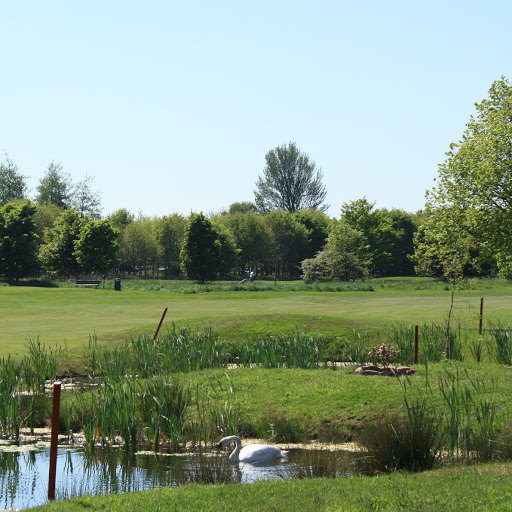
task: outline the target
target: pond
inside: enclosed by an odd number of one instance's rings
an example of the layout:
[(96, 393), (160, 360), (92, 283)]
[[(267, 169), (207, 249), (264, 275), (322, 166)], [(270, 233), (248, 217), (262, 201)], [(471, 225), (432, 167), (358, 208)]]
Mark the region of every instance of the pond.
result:
[[(71, 498), (86, 495), (96, 495), (135, 492), (166, 486), (176, 486), (187, 482), (210, 483), (250, 483), (260, 479), (338, 477), (350, 474), (350, 467), (353, 454), (343, 451), (291, 449), (286, 459), (274, 465), (233, 464), (228, 461), (227, 454), (214, 452), (171, 454), (157, 454), (153, 452), (129, 452), (121, 448), (101, 449), (90, 451), (58, 448), (55, 499)], [(33, 507), (47, 502), (49, 461), (50, 455), (49, 448), (24, 451), (0, 452), (0, 509)]]

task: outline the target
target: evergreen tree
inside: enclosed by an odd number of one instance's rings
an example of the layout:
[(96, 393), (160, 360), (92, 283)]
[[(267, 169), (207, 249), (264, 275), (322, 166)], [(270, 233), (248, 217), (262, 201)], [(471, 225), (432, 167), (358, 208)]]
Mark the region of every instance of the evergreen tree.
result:
[(217, 232), (209, 220), (201, 213), (199, 214), (192, 214), (189, 218), (185, 230), (185, 234), (180, 255), (181, 263), (181, 268), (187, 277), (203, 282), (216, 279), (222, 262), (221, 245)]
[(38, 193), (35, 199), (39, 205), (46, 205), (53, 204), (61, 208), (66, 209), (71, 206), (71, 199), (72, 195), (70, 175), (62, 172), (62, 165), (52, 162), (48, 167), (46, 173), (41, 179), (37, 189)]
[(16, 280), (33, 275), (38, 268), (36, 224), (34, 220), (35, 208), (29, 201), (19, 202), (11, 202), (0, 208), (0, 275), (9, 280)]
[(80, 267), (75, 255), (75, 243), (78, 239), (83, 225), (88, 221), (80, 217), (78, 213), (72, 209), (66, 210), (57, 218), (53, 227), (45, 231), (45, 242), (40, 249), (40, 255), (44, 268), (49, 272), (61, 276), (77, 276), (80, 272)]
[(17, 166), (13, 160), (6, 154), (4, 161), (0, 163), (0, 207), (13, 200), (26, 198), (27, 192), (26, 177), (20, 173)]

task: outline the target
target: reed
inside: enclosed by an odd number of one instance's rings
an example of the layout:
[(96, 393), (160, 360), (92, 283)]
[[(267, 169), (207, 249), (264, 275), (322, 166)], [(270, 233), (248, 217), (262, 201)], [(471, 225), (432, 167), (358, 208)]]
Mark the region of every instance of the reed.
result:
[(0, 426), (3, 436), (13, 438), (16, 442), (19, 438), (19, 433), (21, 421), (20, 414), (20, 399), (18, 391), (20, 386), (19, 371), (13, 362), (10, 356), (1, 359), (0, 366)]
[[(418, 361), (421, 365), (427, 361), (432, 362), (441, 362), (446, 356), (446, 326), (434, 323), (424, 323), (418, 327), (419, 335), (419, 356)], [(414, 363), (414, 326), (400, 322), (395, 322), (386, 329), (383, 338), (380, 333), (375, 334), (376, 340), (375, 344), (388, 343), (401, 353), (399, 357), (401, 363), (410, 365)], [(452, 350), (452, 359), (461, 361), (463, 359), (462, 350), (463, 329), (460, 323), (456, 329), (450, 329), (450, 334)]]
[(443, 399), (447, 408), (444, 417), (446, 449), (451, 456), (458, 455), (464, 455), (469, 459), (471, 448), (470, 442), (471, 434), (471, 418), (473, 406), (472, 391), (472, 385), (462, 381), (459, 368), (456, 368), (454, 372), (446, 368), (444, 375), (440, 375), (438, 379), (439, 389)]
[[(146, 384), (145, 394), (154, 397), (157, 409), (151, 409), (153, 418), (157, 412), (159, 416), (158, 422), (159, 430), (166, 438), (173, 450), (176, 450), (185, 444), (185, 428), (188, 410), (191, 400), (191, 392), (190, 388), (183, 385), (179, 380), (171, 378), (160, 378)], [(155, 438), (155, 432), (153, 432), (153, 438)]]
[(426, 398), (420, 398), (407, 403), (407, 415), (393, 414), (385, 417), (358, 435), (358, 441), (365, 450), (365, 455), (359, 461), (362, 469), (371, 472), (378, 472), (396, 470), (422, 471), (433, 468), (439, 460), (439, 456), (441, 444), (441, 423), (439, 415), (427, 406)]
[(322, 336), (315, 338), (307, 334), (296, 331), (289, 335), (265, 336), (256, 338), (250, 342), (246, 342), (241, 348), (238, 353), (238, 363), (242, 366), (247, 367), (258, 365), (267, 368), (301, 368), (308, 369), (324, 367), (327, 360), (326, 342)]
[(483, 361), (484, 341), (480, 338), (476, 339), (478, 340), (471, 340), (469, 344), (470, 353), (475, 361), (475, 362), (479, 363)]
[(63, 352), (62, 349), (47, 347), (42, 343), (38, 337), (36, 340), (29, 339), (27, 342), (28, 348), (28, 357), (34, 373), (35, 388), (39, 392), (44, 393), (46, 381), (49, 379), (55, 379), (59, 362), (59, 358)]
[(489, 328), (487, 329), (490, 335), (487, 341), (488, 356), (499, 364), (512, 365), (512, 340), (510, 328), (504, 328), (499, 320), (498, 322), (490, 324)]

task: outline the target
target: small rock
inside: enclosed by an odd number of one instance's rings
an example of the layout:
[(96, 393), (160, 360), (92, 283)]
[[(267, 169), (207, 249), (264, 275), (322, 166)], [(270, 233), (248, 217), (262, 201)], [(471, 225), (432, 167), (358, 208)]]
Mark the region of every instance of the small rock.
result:
[(396, 367), (392, 366), (383, 367), (379, 367), (375, 365), (368, 364), (360, 367), (356, 368), (355, 373), (365, 375), (382, 375), (387, 376), (406, 375), (410, 375), (416, 372), (416, 369), (406, 366), (400, 366)]

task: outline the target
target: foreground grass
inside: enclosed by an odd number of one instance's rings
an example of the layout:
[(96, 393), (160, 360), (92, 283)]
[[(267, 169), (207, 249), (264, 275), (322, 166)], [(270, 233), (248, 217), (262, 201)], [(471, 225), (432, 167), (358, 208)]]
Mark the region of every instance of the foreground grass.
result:
[(396, 473), (374, 477), (355, 477), (331, 479), (266, 481), (245, 485), (213, 485), (189, 484), (175, 488), (158, 489), (141, 493), (79, 498), (73, 500), (58, 502), (31, 509), (35, 512), (119, 511), (128, 510), (140, 512), (151, 511), (199, 511), (224, 512), (228, 510), (243, 512), (270, 511), (274, 510), (282, 512), (302, 510), (313, 511), (394, 511), (398, 510), (417, 511), (511, 511), (512, 487), (512, 463), (448, 468), (416, 474)]

